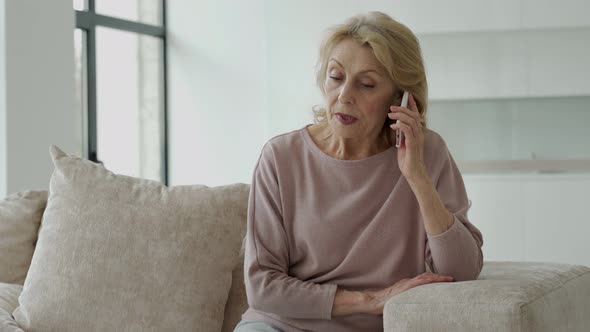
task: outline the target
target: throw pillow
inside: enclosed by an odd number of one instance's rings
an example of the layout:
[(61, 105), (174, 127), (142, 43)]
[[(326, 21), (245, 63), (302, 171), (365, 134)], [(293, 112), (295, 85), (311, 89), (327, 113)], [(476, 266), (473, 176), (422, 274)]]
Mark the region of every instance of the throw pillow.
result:
[(155, 181), (114, 174), (103, 166), (65, 153), (55, 146), (51, 146), (50, 150), (55, 169), (50, 181), (50, 193), (31, 266), (19, 298), (19, 306), (13, 313), (16, 321), (26, 331), (220, 331), (223, 321), (224, 309), (231, 283), (231, 273), (238, 260), (247, 208), (248, 184), (239, 184), (217, 187), (198, 185), (168, 187)]

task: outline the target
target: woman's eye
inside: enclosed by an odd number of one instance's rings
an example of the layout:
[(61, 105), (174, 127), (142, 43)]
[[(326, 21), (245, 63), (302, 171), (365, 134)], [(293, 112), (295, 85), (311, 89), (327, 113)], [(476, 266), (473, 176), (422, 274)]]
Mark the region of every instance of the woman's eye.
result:
[[(361, 84), (364, 88), (371, 89), (375, 87), (375, 86), (371, 84), (367, 84), (361, 83)], [(335, 76), (329, 76), (329, 78), (335, 81), (342, 81), (342, 78)]]

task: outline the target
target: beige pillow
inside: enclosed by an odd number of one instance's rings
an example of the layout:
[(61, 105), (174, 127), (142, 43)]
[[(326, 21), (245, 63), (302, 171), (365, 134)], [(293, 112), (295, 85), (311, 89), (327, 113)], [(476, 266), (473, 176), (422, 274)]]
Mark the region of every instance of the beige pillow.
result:
[(36, 191), (30, 190), (12, 194), (0, 201), (0, 282), (23, 285), (34, 251), (39, 227), (47, 201), (48, 191)]
[(20, 306), (12, 313), (23, 330), (45, 331), (221, 331), (225, 304), (230, 287), (232, 270), (238, 261), (247, 207), (248, 185), (238, 184), (211, 188), (201, 185), (167, 187), (159, 182), (114, 174), (98, 164), (65, 154), (53, 145), (50, 149), (55, 169), (50, 182), (50, 193), (31, 266), (19, 299)]

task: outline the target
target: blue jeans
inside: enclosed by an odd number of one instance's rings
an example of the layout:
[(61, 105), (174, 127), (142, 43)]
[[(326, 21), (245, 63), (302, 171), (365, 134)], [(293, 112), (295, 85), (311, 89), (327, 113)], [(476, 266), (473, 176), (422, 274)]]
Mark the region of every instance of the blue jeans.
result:
[(283, 332), (283, 331), (265, 322), (250, 320), (241, 320), (237, 325), (234, 330), (234, 332)]

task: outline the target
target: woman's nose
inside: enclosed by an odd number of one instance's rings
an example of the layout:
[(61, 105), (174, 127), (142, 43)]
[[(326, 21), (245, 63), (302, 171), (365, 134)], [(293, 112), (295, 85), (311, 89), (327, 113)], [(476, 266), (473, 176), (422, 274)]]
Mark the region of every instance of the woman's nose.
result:
[(345, 82), (340, 88), (338, 99), (338, 101), (344, 104), (348, 103), (352, 103), (354, 100), (354, 92), (352, 88), (349, 84)]

